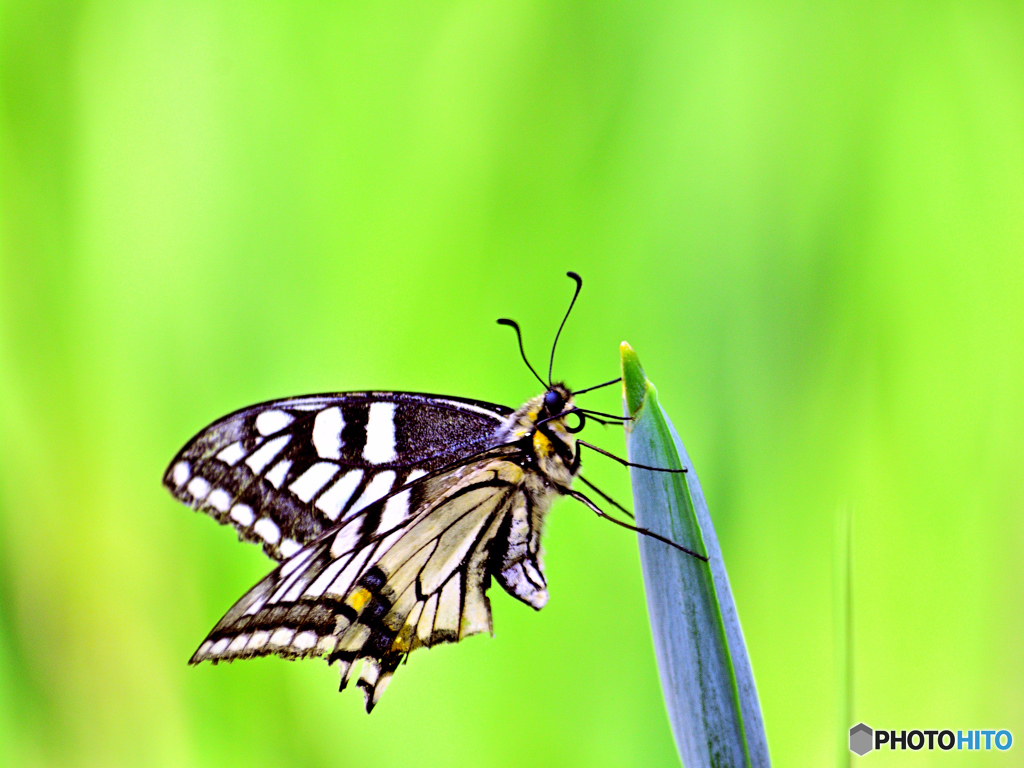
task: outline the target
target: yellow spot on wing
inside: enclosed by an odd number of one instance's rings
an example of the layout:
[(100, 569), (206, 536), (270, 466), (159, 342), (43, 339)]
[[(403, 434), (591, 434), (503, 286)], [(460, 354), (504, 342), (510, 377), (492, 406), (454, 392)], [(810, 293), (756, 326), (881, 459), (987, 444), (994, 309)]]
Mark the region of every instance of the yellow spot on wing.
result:
[(369, 600), (371, 598), (371, 594), (364, 588), (360, 587), (353, 592), (346, 600), (346, 603), (356, 611), (360, 611)]

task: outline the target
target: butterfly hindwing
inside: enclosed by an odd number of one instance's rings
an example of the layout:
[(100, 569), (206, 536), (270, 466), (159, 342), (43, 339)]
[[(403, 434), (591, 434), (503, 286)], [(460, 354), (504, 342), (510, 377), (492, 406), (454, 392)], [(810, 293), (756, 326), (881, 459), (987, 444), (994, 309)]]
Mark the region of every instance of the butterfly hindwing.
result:
[[(276, 560), (286, 560), (340, 522), (361, 512), (368, 514), (375, 501), (418, 477), (489, 447), (495, 431), (512, 409), (497, 405), (469, 400), (410, 393), (362, 392), (283, 399), (249, 407), (216, 421), (193, 438), (171, 462), (163, 481), (177, 499), (234, 527), (242, 539), (262, 544), (266, 552)], [(413, 509), (421, 502), (422, 486), (413, 484), (403, 502)], [(388, 513), (386, 506), (379, 506), (381, 516)], [(393, 516), (400, 503), (390, 505)]]
[(484, 458), (468, 466), (413, 483), (413, 487), (431, 484), (430, 496), (393, 527), (381, 526), (389, 499), (379, 500), (363, 514), (337, 525), (288, 559), (242, 597), (213, 630), (192, 659), (193, 663), (275, 654), (291, 658), (318, 655), (341, 663), (343, 688), (355, 659), (365, 659), (359, 683), (366, 691), (367, 710), (372, 709), (400, 661), (413, 650), (491, 630), (491, 615), (486, 593), (492, 570), (505, 564), (510, 552), (508, 533), (512, 520), (528, 505), (521, 467), (500, 458)]

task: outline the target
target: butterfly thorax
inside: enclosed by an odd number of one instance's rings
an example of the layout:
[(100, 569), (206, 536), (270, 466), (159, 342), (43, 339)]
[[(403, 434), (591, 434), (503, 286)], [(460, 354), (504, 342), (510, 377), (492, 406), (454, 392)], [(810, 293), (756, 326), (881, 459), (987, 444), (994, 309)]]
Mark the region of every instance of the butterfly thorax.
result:
[(550, 484), (567, 488), (579, 471), (576, 438), (567, 426), (566, 417), (573, 412), (572, 394), (562, 383), (556, 383), (546, 392), (528, 401), (508, 417), (498, 432), (503, 442), (514, 442), (522, 447), (524, 457), (530, 463), (545, 486)]

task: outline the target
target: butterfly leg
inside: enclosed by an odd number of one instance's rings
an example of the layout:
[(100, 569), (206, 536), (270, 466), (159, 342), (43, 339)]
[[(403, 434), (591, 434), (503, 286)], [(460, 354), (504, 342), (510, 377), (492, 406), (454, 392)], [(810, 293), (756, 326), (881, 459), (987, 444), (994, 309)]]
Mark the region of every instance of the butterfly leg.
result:
[(614, 460), (624, 466), (638, 468), (653, 471), (672, 473), (683, 473), (688, 472), (686, 468), (677, 469), (656, 467), (640, 464), (630, 462), (583, 440), (578, 440), (576, 445), (586, 447)]
[(591, 489), (597, 493), (606, 501), (614, 506), (625, 514), (631, 519), (635, 519), (633, 514), (592, 483), (580, 475), (576, 477)]
[(648, 529), (629, 524), (612, 517), (599, 508), (596, 504), (583, 494), (571, 489), (562, 489), (564, 493), (586, 505), (600, 517), (627, 529), (658, 540), (671, 546), (702, 561), (707, 562), (708, 558)]

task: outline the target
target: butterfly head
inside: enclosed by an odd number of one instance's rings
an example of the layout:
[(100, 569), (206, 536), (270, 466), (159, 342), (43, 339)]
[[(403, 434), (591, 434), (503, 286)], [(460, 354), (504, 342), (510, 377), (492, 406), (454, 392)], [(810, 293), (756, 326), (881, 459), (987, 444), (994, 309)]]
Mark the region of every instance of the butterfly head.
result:
[[(528, 401), (510, 416), (503, 427), (504, 435), (502, 439), (519, 444), (533, 459), (542, 475), (546, 475), (559, 484), (567, 486), (578, 471), (577, 448), (575, 434), (583, 426), (581, 416), (573, 404), (572, 392), (562, 384), (556, 382), (544, 393)], [(574, 414), (578, 421), (570, 424)]]
[(571, 394), (563, 384), (558, 383), (553, 385), (542, 397), (542, 405), (541, 412), (544, 418), (558, 418), (563, 412), (567, 403), (571, 399)]
[[(573, 406), (573, 392), (560, 382), (551, 382), (555, 351), (560, 334), (580, 292), (583, 280), (574, 272), (567, 272), (568, 276), (574, 280), (576, 288), (568, 309), (556, 333), (550, 356), (547, 382), (540, 376), (527, 359), (519, 326), (515, 321), (505, 318), (496, 322), (514, 328), (523, 361), (532, 374), (545, 388), (544, 394), (530, 400), (510, 416), (501, 429), (502, 438), (511, 442), (522, 443), (525, 454), (534, 461), (541, 474), (559, 485), (568, 486), (579, 471), (579, 462), (575, 434), (582, 430), (585, 421), (584, 414)], [(575, 425), (570, 426), (566, 420), (569, 415), (576, 415)]]

